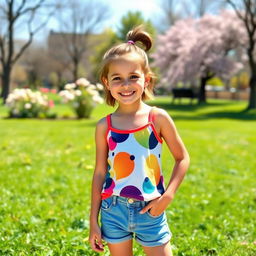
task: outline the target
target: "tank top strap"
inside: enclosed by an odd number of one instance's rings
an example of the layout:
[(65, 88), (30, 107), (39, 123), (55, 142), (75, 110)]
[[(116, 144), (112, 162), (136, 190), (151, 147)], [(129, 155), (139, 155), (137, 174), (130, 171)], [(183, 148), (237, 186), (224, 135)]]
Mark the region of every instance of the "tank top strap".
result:
[(108, 128), (109, 130), (111, 127), (111, 114), (107, 115), (106, 117)]
[(154, 113), (155, 107), (152, 107), (149, 113), (148, 118), (148, 122), (154, 125), (154, 120), (155, 118)]

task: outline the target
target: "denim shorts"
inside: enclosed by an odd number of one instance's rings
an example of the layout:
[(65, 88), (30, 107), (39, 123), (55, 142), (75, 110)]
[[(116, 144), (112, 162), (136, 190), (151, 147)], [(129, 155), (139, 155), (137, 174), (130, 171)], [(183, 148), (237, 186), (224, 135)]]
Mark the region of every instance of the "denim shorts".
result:
[(159, 216), (153, 216), (148, 212), (141, 214), (139, 213), (141, 209), (145, 207), (149, 202), (132, 200), (124, 197), (116, 196), (112, 196), (102, 201), (101, 206), (101, 225), (102, 237), (106, 242), (111, 243), (119, 243), (128, 240), (132, 239), (134, 237), (137, 242), (144, 246), (151, 247), (158, 246), (162, 245), (166, 243), (171, 239), (171, 235), (166, 218), (166, 214), (164, 212)]

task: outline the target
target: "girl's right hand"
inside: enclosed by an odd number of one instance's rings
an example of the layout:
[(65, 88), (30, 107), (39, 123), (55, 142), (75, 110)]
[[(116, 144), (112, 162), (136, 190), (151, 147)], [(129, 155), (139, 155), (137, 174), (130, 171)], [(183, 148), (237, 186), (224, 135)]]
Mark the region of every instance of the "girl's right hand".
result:
[(92, 228), (91, 226), (90, 232), (89, 241), (93, 250), (97, 252), (103, 252), (104, 250), (104, 246), (102, 242), (101, 233), (100, 226), (99, 228), (98, 224), (95, 224)]

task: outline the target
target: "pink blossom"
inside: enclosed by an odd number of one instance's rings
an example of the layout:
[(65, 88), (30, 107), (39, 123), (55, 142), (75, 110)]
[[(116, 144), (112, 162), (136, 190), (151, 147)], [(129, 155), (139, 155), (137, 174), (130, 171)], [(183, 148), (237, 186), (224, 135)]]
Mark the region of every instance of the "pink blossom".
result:
[(54, 106), (54, 101), (53, 100), (49, 100), (48, 102), (48, 106), (51, 108), (55, 107)]
[(206, 76), (209, 72), (224, 79), (228, 79), (243, 67), (242, 63), (237, 61), (232, 50), (242, 47), (246, 42), (246, 33), (241, 22), (237, 17), (235, 13), (230, 11), (223, 11), (217, 16), (208, 14), (199, 19), (187, 19), (176, 22), (165, 34), (158, 37), (156, 51), (152, 56), (154, 60), (154, 66), (158, 67), (162, 73), (162, 84), (172, 86), (181, 81), (185, 83)]
[(43, 93), (49, 93), (49, 89), (47, 88), (42, 88), (44, 87), (40, 88), (40, 91)]

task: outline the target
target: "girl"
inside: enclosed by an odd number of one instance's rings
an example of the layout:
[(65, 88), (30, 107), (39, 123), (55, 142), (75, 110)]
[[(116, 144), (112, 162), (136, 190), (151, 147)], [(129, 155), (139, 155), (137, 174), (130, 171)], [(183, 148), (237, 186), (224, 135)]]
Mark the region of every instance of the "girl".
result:
[[(141, 244), (147, 256), (168, 256), (172, 255), (169, 241), (171, 236), (166, 219), (165, 210), (173, 199), (176, 191), (182, 180), (189, 165), (189, 155), (178, 133), (172, 120), (166, 111), (147, 105), (142, 101), (149, 98), (153, 90), (154, 78), (150, 69), (146, 52), (151, 48), (152, 40), (148, 33), (144, 32), (140, 26), (126, 34), (128, 41), (113, 47), (105, 53), (100, 77), (105, 87), (107, 104), (114, 106), (117, 102), (118, 106), (115, 112), (101, 119), (96, 125), (96, 164), (93, 178), (90, 220), (90, 242), (92, 249), (98, 252), (104, 252), (102, 238), (106, 241), (112, 256), (132, 256), (132, 240), (133, 236)], [(175, 160), (175, 163), (170, 181), (165, 190), (161, 167), (161, 150), (163, 141), (165, 141)], [(101, 229), (98, 223), (98, 217), (101, 209)], [(136, 43), (140, 43), (139, 47)]]

